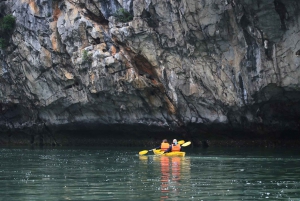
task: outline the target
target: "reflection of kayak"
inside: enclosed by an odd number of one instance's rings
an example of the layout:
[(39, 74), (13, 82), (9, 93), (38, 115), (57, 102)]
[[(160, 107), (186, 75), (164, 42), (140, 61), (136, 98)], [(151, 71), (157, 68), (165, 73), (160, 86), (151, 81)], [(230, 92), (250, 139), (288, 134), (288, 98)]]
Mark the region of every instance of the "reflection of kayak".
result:
[(179, 156), (184, 157), (185, 156), (185, 152), (170, 152), (163, 154), (164, 151), (159, 150), (161, 149), (155, 149), (157, 150), (153, 150), (153, 152), (155, 155), (170, 156)]
[(139, 159), (145, 161), (149, 160), (148, 159), (148, 156), (142, 156), (144, 155), (140, 156), (139, 155)]

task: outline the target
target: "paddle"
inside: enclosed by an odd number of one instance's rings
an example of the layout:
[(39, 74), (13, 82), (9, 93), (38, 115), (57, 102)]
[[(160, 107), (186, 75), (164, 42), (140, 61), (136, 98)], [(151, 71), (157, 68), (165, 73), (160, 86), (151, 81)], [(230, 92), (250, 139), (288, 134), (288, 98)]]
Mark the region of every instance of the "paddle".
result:
[[(139, 152), (139, 155), (144, 155), (148, 153), (148, 151), (153, 151), (153, 149), (149, 150), (143, 150)], [(179, 142), (178, 140), (178, 144), (182, 145), (186, 144), (184, 140), (180, 140)], [(186, 146), (188, 146), (187, 144)]]
[(148, 151), (152, 151), (156, 148), (149, 150), (143, 150), (139, 152), (139, 155), (144, 155), (148, 153)]
[(148, 150), (142, 150), (144, 151), (140, 151), (139, 154), (140, 155), (144, 155), (148, 153)]
[(182, 144), (181, 146), (184, 147), (188, 146), (192, 143), (189, 141), (187, 142)]

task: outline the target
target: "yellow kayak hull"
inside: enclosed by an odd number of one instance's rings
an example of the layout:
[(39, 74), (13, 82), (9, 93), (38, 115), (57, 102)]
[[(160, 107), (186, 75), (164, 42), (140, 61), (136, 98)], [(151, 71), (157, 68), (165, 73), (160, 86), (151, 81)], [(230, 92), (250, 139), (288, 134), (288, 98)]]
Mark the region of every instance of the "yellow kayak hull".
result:
[(153, 152), (155, 155), (168, 156), (177, 156), (184, 157), (185, 156), (185, 152), (170, 152), (163, 154), (164, 151), (159, 150), (161, 149), (155, 149), (157, 150), (153, 150)]

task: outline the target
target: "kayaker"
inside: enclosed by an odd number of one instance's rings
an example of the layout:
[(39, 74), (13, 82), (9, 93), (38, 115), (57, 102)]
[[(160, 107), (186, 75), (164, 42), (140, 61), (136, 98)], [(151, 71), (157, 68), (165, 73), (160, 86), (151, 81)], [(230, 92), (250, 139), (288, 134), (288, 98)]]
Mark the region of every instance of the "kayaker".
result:
[(182, 145), (178, 144), (177, 139), (173, 139), (173, 141), (172, 145), (168, 146), (170, 147), (163, 153), (172, 152), (177, 152), (181, 151), (181, 146)]
[(155, 148), (156, 149), (161, 149), (162, 151), (166, 151), (170, 146), (170, 145), (167, 140), (168, 139), (163, 139), (163, 140), (160, 146)]

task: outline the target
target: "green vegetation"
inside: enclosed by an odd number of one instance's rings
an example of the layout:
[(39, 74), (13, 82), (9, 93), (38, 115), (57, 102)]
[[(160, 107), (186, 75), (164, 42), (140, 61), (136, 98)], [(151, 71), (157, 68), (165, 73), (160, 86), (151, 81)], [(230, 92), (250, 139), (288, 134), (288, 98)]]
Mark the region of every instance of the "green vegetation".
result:
[(15, 24), (15, 19), (12, 15), (8, 15), (4, 17), (3, 17), (1, 21), (1, 31), (8, 32), (6, 33), (11, 33), (13, 31)]
[(1, 38), (0, 39), (0, 48), (3, 49), (6, 47), (7, 47), (7, 43), (5, 39)]
[(0, 19), (0, 48), (3, 49), (7, 47), (8, 45), (9, 40), (12, 33), (14, 29), (15, 25), (15, 17), (14, 17), (11, 15), (7, 15)]
[(131, 21), (133, 18), (133, 17), (129, 12), (122, 8), (120, 8), (114, 15), (117, 19), (119, 22), (123, 22), (123, 23)]
[(87, 50), (83, 50), (82, 59), (83, 62), (91, 63), (92, 61), (92, 55), (87, 53), (89, 52)]

